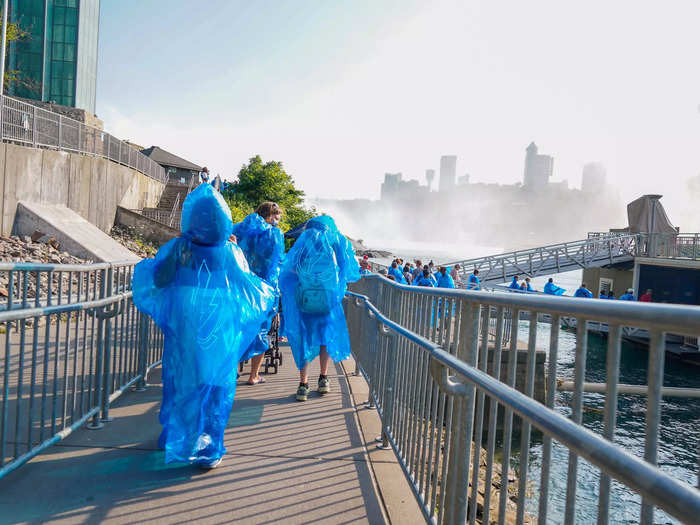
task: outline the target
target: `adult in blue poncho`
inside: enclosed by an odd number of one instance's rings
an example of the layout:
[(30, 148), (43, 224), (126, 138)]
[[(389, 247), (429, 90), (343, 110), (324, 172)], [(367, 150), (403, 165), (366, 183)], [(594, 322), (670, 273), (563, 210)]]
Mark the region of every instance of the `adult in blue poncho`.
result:
[(626, 293), (620, 296), (619, 300), (624, 301), (635, 301), (634, 292), (635, 291), (631, 288), (630, 288), (626, 290)]
[(517, 275), (515, 275), (512, 280), (509, 286), (510, 289), (519, 290), (521, 289), (521, 287), (518, 281), (519, 281), (519, 276)]
[(473, 273), (469, 276), (467, 285), (467, 289), (479, 291), (481, 289), (480, 280), (478, 276), (479, 273), (479, 269), (474, 269)]
[(282, 266), (280, 281), (284, 318), (283, 335), (288, 338), (296, 365), (300, 371), (300, 383), (296, 395), (298, 401), (307, 401), (309, 390), (307, 366), (319, 355), (321, 372), (318, 383), (318, 392), (323, 395), (331, 390), (327, 374), (330, 358), (335, 362), (346, 359), (350, 354), (350, 342), (342, 302), (348, 283), (360, 280), (359, 267), (351, 244), (338, 230), (332, 218), (324, 215), (310, 219), (306, 228), (288, 253)]
[(582, 283), (580, 288), (575, 291), (574, 296), (574, 297), (587, 298), (593, 298), (593, 294), (587, 288), (585, 283)]
[(388, 275), (393, 275), (397, 283), (403, 284), (407, 284), (402, 271), (398, 268), (398, 264), (394, 261), (388, 271)]
[(544, 293), (551, 295), (562, 295), (566, 290), (555, 285), (552, 278), (549, 278), (547, 282), (544, 287)]
[(165, 341), (163, 360), (163, 397), (159, 418), (163, 428), (159, 443), (165, 450), (165, 462), (195, 462), (207, 468), (216, 467), (225, 451), (223, 437), (235, 394), (237, 367), (240, 356), (254, 338), (262, 322), (269, 316), (277, 297), (272, 287), (250, 272), (242, 250), (228, 240), (232, 230), (231, 211), (219, 193), (210, 184), (201, 184), (185, 199), (182, 215), (182, 235), (161, 247), (155, 258), (142, 261), (135, 268), (132, 285), (134, 302), (140, 311), (151, 316), (164, 333)]
[(454, 281), (452, 277), (448, 274), (446, 266), (440, 266), (437, 273), (435, 276), (437, 283), (437, 288), (449, 288), (454, 289), (455, 287)]
[[(277, 290), (280, 268), (284, 255), (284, 237), (278, 226), (283, 210), (274, 202), (262, 202), (255, 211), (233, 227), (233, 233), (249, 264), (251, 271), (271, 285)], [(259, 332), (251, 344), (241, 357), (241, 361), (251, 360), (251, 369), (247, 384), (252, 385), (264, 382), (259, 372), (265, 353), (269, 346), (267, 336), (271, 326), (272, 316), (260, 328)]]

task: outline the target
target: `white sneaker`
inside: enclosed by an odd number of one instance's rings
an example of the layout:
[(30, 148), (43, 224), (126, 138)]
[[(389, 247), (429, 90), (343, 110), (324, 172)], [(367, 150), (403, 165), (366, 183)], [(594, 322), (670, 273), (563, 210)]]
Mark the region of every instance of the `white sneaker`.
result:
[(222, 461), (224, 457), (219, 457), (219, 458), (208, 461), (202, 461), (198, 463), (199, 466), (204, 469), (209, 470), (216, 468)]

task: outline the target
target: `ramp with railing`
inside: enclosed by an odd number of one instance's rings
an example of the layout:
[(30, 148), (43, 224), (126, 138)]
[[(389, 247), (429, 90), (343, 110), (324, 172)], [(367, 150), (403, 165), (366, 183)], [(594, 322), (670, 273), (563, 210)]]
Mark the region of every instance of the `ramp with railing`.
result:
[[(661, 442), (662, 396), (687, 394), (663, 388), (665, 332), (700, 334), (700, 308), (691, 306), (654, 305), (520, 294), (498, 294), (404, 286), (376, 275), (363, 277), (347, 295), (345, 307), (354, 356), (370, 387), (370, 398), (382, 418), (382, 443), (395, 451), (427, 521), (435, 523), (566, 523), (671, 522), (696, 523), (700, 512), (700, 487), (697, 432), (687, 443), (693, 461), (685, 475), (674, 475), (657, 467), (662, 456), (668, 469), (669, 455), (676, 455), (677, 443)], [(621, 331), (627, 325), (649, 330), (651, 341), (645, 387), (620, 383)], [(588, 370), (589, 339), (585, 326), (587, 321), (606, 321), (610, 328), (603, 368)], [(618, 394), (644, 394), (630, 409), (646, 413), (646, 424), (624, 428), (624, 445), (615, 438), (623, 415)], [(534, 401), (535, 357), (539, 344), (548, 349), (546, 404)], [(559, 335), (559, 321), (564, 315), (579, 320), (574, 346), (565, 357)], [(602, 412), (599, 434), (590, 430), (591, 415), (584, 416), (584, 400)], [(519, 318), (519, 312), (530, 312), (528, 322), (512, 323), (509, 345), (502, 344), (507, 318)], [(558, 376), (571, 378), (564, 386), (571, 394), (558, 394)], [(518, 340), (525, 346), (527, 362), (518, 364)], [(663, 413), (665, 426), (682, 425), (682, 421)], [(548, 314), (553, 320), (548, 326), (536, 322), (539, 314)], [(589, 372), (606, 378), (597, 384), (585, 381)], [(525, 374), (523, 392), (515, 390), (516, 377)], [(507, 361), (507, 374), (501, 375), (501, 361)], [(495, 339), (488, 327), (496, 323)]]
[(643, 234), (631, 234), (625, 235), (611, 234), (603, 236), (499, 254), (451, 262), (444, 265), (451, 267), (459, 263), (461, 278), (466, 282), (470, 273), (475, 269), (479, 270), (479, 279), (485, 283), (500, 283), (508, 281), (514, 276), (531, 276), (546, 275), (630, 261), (638, 254), (639, 256)]

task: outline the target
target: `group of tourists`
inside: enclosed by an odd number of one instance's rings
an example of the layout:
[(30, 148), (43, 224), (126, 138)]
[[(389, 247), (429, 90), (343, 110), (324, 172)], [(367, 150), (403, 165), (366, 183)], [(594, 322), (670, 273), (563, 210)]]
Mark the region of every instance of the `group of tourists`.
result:
[(141, 261), (135, 268), (132, 286), (134, 303), (141, 312), (150, 316), (163, 332), (165, 340), (162, 364), (163, 394), (159, 418), (163, 428), (159, 440), (166, 462), (193, 462), (205, 468), (216, 468), (225, 452), (223, 437), (235, 395), (239, 363), (250, 359), (251, 372), (247, 382), (251, 386), (265, 382), (258, 372), (268, 344), (267, 337), (271, 322), (280, 309), (283, 313), (281, 335), (287, 337), (301, 379), (295, 399), (306, 402), (309, 395), (308, 365), (320, 356), (319, 394), (329, 393), (331, 385), (327, 374), (330, 362), (349, 358), (350, 343), (342, 305), (347, 283), (360, 279), (359, 267), (351, 244), (338, 230), (332, 218), (325, 216), (312, 218), (285, 257), (283, 235), (278, 226), (283, 210), (274, 202), (264, 202), (240, 223), (234, 225), (230, 210), (220, 193), (210, 184), (201, 184), (185, 198), (182, 214), (181, 235), (161, 247), (154, 258)]

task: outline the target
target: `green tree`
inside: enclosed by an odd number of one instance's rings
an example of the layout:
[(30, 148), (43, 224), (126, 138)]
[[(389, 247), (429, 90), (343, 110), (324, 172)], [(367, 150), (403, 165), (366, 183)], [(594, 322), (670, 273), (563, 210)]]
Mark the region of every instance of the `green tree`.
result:
[[(39, 84), (35, 81), (26, 77), (20, 70), (6, 70), (4, 74), (4, 86), (6, 90), (12, 85), (16, 85), (23, 86), (35, 92), (39, 92)], [(31, 38), (30, 32), (23, 30), (17, 23), (8, 23), (6, 35), (6, 49), (8, 53), (12, 42), (26, 40)], [(2, 15), (2, 10), (0, 7), (0, 18)]]
[(258, 154), (240, 169), (237, 180), (224, 191), (224, 197), (231, 208), (234, 221), (239, 221), (254, 210), (259, 204), (265, 201), (272, 201), (277, 203), (284, 211), (280, 226), (283, 232), (298, 225), (316, 215), (315, 208), (307, 209), (303, 204), (304, 192), (296, 187), (293, 178), (285, 171), (281, 162), (273, 161), (264, 163)]

